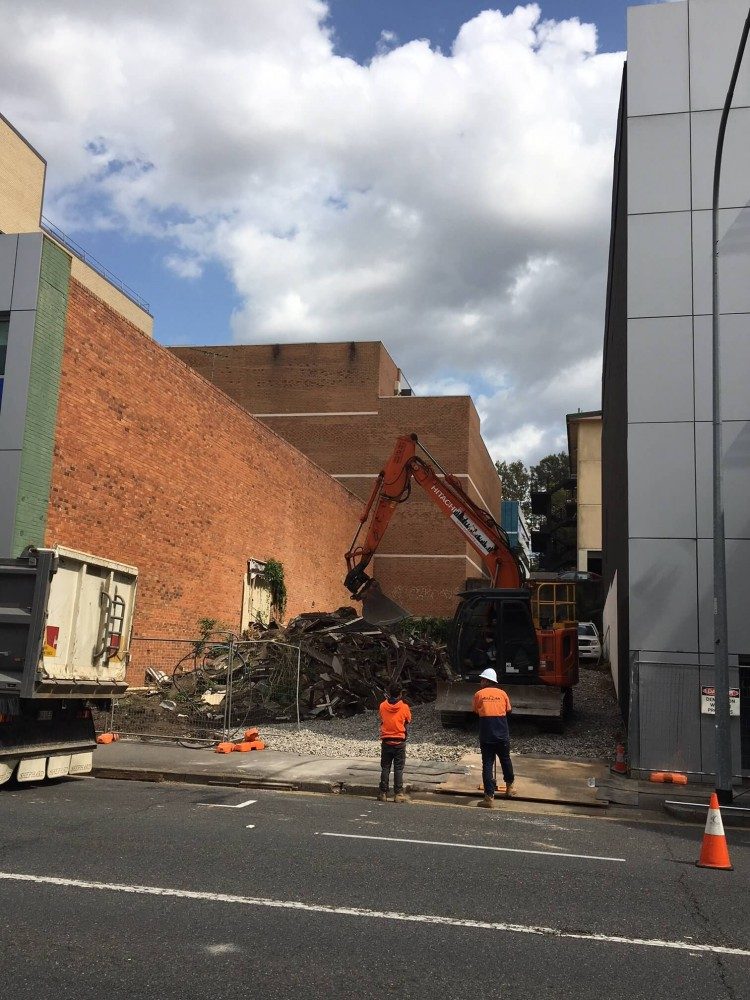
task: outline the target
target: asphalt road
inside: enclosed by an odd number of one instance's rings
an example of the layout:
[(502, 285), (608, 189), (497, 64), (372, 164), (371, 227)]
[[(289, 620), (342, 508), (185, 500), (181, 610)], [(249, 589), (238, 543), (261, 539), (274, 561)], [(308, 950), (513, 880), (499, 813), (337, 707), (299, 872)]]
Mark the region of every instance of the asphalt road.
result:
[(450, 807), (386, 804), (355, 798), (79, 779), (44, 787), (0, 791), (0, 966), (5, 993), (15, 999), (206, 998), (217, 996), (283, 998), (505, 998), (750, 998), (750, 831), (729, 831), (733, 873), (695, 869), (702, 831), (697, 826)]

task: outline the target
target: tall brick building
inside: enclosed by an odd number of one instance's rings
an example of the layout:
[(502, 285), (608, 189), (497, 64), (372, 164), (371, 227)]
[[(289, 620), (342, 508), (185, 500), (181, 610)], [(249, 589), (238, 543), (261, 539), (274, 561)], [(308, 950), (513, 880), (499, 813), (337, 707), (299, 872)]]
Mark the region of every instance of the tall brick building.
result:
[(0, 178), (11, 178), (16, 186), (0, 188), (0, 417), (0, 556), (16, 555), (27, 545), (62, 545), (138, 567), (139, 579), (134, 629), (137, 636), (194, 637), (200, 617), (213, 617), (235, 628), (240, 626), (249, 560), (277, 559), (285, 566), (289, 615), (316, 608), (328, 609), (346, 602), (343, 559), (360, 506), (356, 498), (309, 458), (151, 338), (151, 317), (140, 304), (64, 246), (41, 221), (44, 162), (6, 122), (0, 120)]
[[(448, 472), (460, 476), (470, 497), (499, 518), (501, 484), (480, 432), (480, 420), (469, 396), (414, 397), (393, 359), (380, 341), (174, 348), (172, 352), (364, 500), (399, 435), (414, 432)], [(409, 501), (396, 513), (373, 566), (384, 590), (415, 614), (451, 614), (467, 579), (484, 575), (475, 552), (415, 486)]]

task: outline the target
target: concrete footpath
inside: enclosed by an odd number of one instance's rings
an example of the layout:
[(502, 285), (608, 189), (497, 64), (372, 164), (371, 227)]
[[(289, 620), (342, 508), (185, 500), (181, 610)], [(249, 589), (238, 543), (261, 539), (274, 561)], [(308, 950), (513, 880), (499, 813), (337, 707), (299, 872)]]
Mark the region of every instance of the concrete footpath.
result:
[[(98, 747), (94, 757), (94, 777), (152, 782), (170, 782), (276, 790), (375, 796), (379, 781), (379, 761), (375, 758), (334, 758), (269, 750), (217, 755), (212, 749), (188, 749), (168, 742), (124, 740)], [(670, 814), (682, 820), (704, 823), (711, 787), (701, 783), (684, 786), (656, 784), (611, 773), (606, 762), (514, 755), (518, 803), (548, 804), (601, 815), (611, 807), (620, 814), (623, 807)], [(413, 798), (466, 804), (481, 797), (481, 759), (478, 753), (466, 753), (459, 761), (407, 761), (405, 787)], [(723, 810), (724, 821), (730, 825), (750, 825), (750, 787), (737, 788), (738, 797), (733, 808)]]
[[(317, 792), (371, 795), (376, 793), (380, 775), (378, 759), (372, 758), (332, 758), (269, 750), (244, 753), (218, 754), (210, 749), (187, 749), (169, 744), (120, 740), (116, 743), (98, 747), (94, 759), (94, 773), (96, 777), (145, 781), (163, 781)], [(520, 756), (514, 758), (518, 800), (603, 809), (608, 805), (608, 800), (597, 793), (608, 771), (603, 763), (557, 760)], [(405, 782), (408, 793), (416, 796), (435, 795), (461, 799), (481, 797), (481, 760), (478, 753), (469, 753), (458, 761), (438, 762), (407, 761)]]

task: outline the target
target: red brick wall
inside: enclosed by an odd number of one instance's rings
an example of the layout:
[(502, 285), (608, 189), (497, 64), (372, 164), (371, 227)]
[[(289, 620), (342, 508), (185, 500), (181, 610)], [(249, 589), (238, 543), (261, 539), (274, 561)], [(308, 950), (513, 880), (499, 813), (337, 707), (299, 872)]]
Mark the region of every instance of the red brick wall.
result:
[(289, 597), (288, 616), (310, 609), (332, 609), (350, 600), (343, 584), (344, 560), (360, 509), (359, 501), (306, 457), (163, 348), (135, 328), (77, 282), (71, 280), (46, 540), (47, 545), (62, 544), (139, 567), (139, 585), (134, 634), (193, 638), (200, 617), (212, 617), (238, 628), (246, 558), (278, 558), (284, 565)]

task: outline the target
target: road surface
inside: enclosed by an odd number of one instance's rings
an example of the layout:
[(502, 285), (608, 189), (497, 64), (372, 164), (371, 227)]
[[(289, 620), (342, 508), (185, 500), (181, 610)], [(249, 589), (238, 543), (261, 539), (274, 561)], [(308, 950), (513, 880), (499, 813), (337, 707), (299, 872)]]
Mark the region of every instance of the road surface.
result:
[(190, 1000), (218, 996), (277, 998), (511, 998), (750, 998), (750, 831), (729, 831), (733, 873), (695, 869), (702, 830), (675, 823), (487, 811), (436, 805), (379, 803), (359, 798), (79, 779), (42, 787), (0, 791), (1, 864), (0, 959), (3, 983), (13, 1000), (147, 998)]

